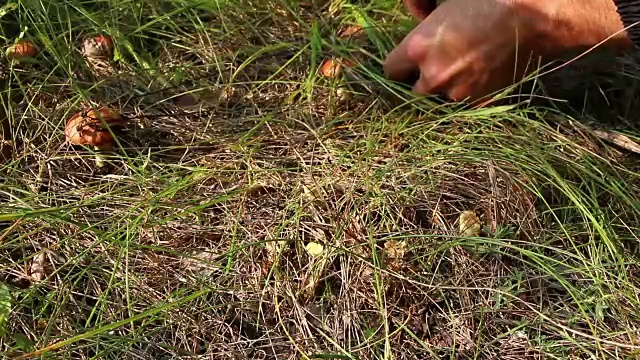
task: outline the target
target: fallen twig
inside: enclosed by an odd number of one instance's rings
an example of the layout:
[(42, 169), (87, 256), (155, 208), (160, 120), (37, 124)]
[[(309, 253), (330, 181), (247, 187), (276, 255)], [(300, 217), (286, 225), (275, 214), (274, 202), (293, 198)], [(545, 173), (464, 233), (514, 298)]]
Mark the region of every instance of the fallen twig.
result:
[(625, 135), (619, 133), (608, 131), (595, 129), (591, 129), (594, 135), (602, 140), (610, 142), (624, 149), (637, 154), (640, 154), (640, 145)]

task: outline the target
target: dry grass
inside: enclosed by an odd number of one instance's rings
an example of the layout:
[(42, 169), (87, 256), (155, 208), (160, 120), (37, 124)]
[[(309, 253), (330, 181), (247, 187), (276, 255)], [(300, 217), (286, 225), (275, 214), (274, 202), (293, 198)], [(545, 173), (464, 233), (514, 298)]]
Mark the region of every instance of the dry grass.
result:
[[(14, 37), (10, 24), (29, 26), (26, 35), (48, 45), (34, 64), (10, 64), (3, 58), (3, 106), (8, 116), (0, 175), (0, 259), (2, 279), (9, 287), (12, 311), (0, 346), (6, 354), (60, 358), (162, 359), (175, 358), (292, 359), (302, 358), (397, 359), (438, 358), (525, 359), (632, 358), (640, 347), (638, 260), (639, 181), (637, 155), (600, 141), (587, 126), (618, 124), (633, 139), (637, 117), (637, 68), (623, 58), (614, 81), (562, 82), (549, 88), (572, 100), (568, 105), (547, 101), (472, 111), (415, 98), (380, 77), (379, 61), (409, 26), (395, 5), (375, 1), (364, 8), (347, 3), (223, 2), (204, 10), (189, 1), (64, 3), (42, 1), (20, 7), (4, 31)], [(119, 146), (104, 168), (96, 168), (91, 150), (64, 145), (63, 125), (70, 115), (87, 103), (115, 104), (132, 120), (118, 136)], [(114, 63), (86, 64), (74, 49), (81, 34), (99, 31), (113, 33), (119, 50)], [(360, 64), (344, 77), (326, 79), (317, 75), (321, 60), (331, 57), (349, 57)], [(478, 236), (459, 236), (459, 215), (465, 210), (475, 211), (484, 226)], [(334, 35), (355, 21), (369, 26), (363, 36), (343, 40)], [(308, 243), (323, 245), (320, 253), (308, 252)]]

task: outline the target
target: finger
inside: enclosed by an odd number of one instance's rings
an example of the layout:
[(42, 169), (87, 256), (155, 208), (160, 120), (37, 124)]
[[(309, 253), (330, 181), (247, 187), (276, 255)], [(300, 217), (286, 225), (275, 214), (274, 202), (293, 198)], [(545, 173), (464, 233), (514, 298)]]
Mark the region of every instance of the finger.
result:
[(417, 96), (440, 94), (447, 97), (450, 89), (453, 84), (454, 79), (451, 75), (451, 69), (443, 64), (436, 55), (434, 56), (420, 63), (420, 77), (413, 86), (412, 90)]
[(469, 83), (456, 83), (455, 78), (445, 77), (441, 77), (433, 75), (430, 76), (431, 69), (425, 69), (423, 68), (421, 74), (420, 79), (416, 81), (412, 88), (413, 93), (418, 96), (436, 95), (448, 101), (458, 102), (473, 99), (470, 95)]
[(422, 23), (404, 38), (388, 55), (383, 66), (386, 77), (394, 81), (407, 82), (412, 76), (420, 72), (419, 64), (425, 61), (430, 44), (429, 40), (420, 34), (424, 23)]
[(386, 77), (392, 81), (405, 82), (410, 78), (412, 74), (419, 70), (417, 63), (410, 59), (407, 52), (408, 48), (406, 38), (402, 42), (395, 47), (387, 56), (383, 65), (383, 70)]
[(430, 95), (434, 93), (433, 85), (432, 87), (424, 76), (420, 76), (420, 77), (415, 83), (412, 88), (412, 92), (417, 95), (419, 96)]

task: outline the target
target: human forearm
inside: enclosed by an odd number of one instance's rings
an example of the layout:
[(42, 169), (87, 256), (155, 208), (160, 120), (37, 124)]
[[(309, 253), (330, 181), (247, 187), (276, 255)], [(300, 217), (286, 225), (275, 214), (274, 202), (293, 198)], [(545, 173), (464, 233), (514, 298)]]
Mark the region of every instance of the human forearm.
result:
[(499, 0), (513, 3), (526, 16), (530, 17), (536, 12), (540, 12), (543, 16), (533, 16), (533, 22), (529, 25), (535, 27), (540, 39), (536, 44), (543, 47), (543, 52), (552, 48), (558, 49), (569, 48), (586, 48), (601, 44), (606, 47), (622, 50), (627, 49), (633, 46), (632, 38), (635, 33), (636, 44), (640, 45), (640, 28), (633, 27), (628, 32), (624, 27), (632, 23), (633, 18), (640, 19), (640, 0), (548, 0), (544, 2), (537, 0)]

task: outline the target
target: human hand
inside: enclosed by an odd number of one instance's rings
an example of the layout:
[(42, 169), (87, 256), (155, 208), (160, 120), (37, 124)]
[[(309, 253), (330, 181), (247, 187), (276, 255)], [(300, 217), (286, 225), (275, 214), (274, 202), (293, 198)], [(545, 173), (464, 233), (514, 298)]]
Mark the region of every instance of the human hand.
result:
[[(537, 66), (556, 59), (569, 50), (586, 49), (606, 40), (603, 45), (618, 49), (624, 49), (632, 47), (612, 0), (447, 0), (426, 17), (385, 59), (384, 70), (387, 77), (395, 81), (405, 82), (418, 70), (421, 76), (413, 85), (413, 90), (417, 95), (442, 94), (455, 101), (469, 100), (477, 101), (520, 80), (528, 73), (536, 70)], [(413, 10), (414, 17), (420, 12)]]

